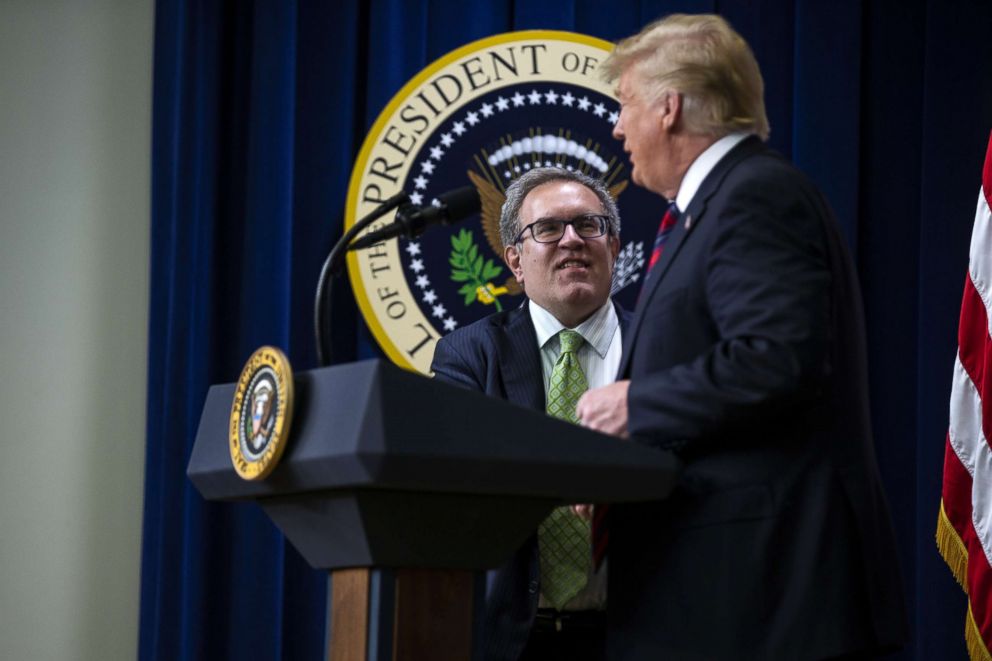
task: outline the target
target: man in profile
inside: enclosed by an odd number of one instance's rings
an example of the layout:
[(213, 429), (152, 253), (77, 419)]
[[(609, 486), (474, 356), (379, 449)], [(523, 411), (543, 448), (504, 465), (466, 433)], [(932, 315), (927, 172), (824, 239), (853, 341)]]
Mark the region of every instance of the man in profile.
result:
[[(620, 222), (616, 205), (602, 181), (560, 168), (540, 168), (527, 172), (508, 187), (499, 222), (505, 260), (529, 300), (523, 305), (491, 316), (444, 336), (437, 345), (432, 366), (435, 377), (576, 422), (575, 405), (584, 389), (608, 384), (615, 378), (621, 355), (621, 315), (609, 297), (614, 263), (619, 250)], [(490, 574), (486, 608), (484, 648), (487, 660), (597, 660), (605, 658), (605, 567), (595, 571), (592, 565), (589, 517), (579, 508), (557, 509), (504, 567)]]
[(894, 536), (876, 465), (869, 418), (862, 304), (853, 266), (826, 200), (807, 178), (763, 144), (769, 133), (760, 71), (748, 44), (719, 16), (672, 15), (621, 42), (601, 67), (608, 79), (617, 81), (621, 110), (614, 134), (631, 156), (633, 181), (673, 202), (660, 223), (649, 270), (625, 339), (619, 382), (586, 392), (577, 409), (583, 425), (680, 455), (685, 468), (678, 488), (665, 502), (612, 506), (609, 511), (609, 659), (862, 659), (903, 644), (908, 634)]

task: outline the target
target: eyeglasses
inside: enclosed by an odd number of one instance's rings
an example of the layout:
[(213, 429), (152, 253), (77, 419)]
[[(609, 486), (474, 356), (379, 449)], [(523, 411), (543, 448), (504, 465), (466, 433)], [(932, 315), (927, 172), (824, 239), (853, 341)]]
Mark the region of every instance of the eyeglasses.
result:
[(599, 237), (605, 234), (609, 226), (609, 219), (606, 215), (592, 214), (583, 214), (569, 220), (551, 218), (538, 220), (524, 227), (517, 236), (513, 243), (521, 243), (529, 229), (533, 239), (539, 243), (554, 243), (560, 240), (564, 235), (566, 226), (571, 225), (578, 236), (584, 239), (590, 239)]

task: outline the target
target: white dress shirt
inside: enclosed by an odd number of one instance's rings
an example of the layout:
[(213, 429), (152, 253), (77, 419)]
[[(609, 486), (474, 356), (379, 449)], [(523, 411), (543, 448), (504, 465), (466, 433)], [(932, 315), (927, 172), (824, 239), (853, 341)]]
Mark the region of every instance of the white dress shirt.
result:
[[(590, 389), (614, 383), (619, 366), (622, 351), (619, 321), (614, 304), (609, 300), (585, 321), (574, 328), (585, 340), (578, 352), (578, 358)], [(529, 310), (536, 334), (541, 356), (544, 390), (547, 395), (552, 371), (560, 352), (558, 333), (565, 328), (551, 313), (529, 300)]]
[(722, 137), (711, 145), (698, 156), (689, 167), (681, 182), (675, 201), (680, 212), (685, 212), (705, 178), (722, 158), (734, 147), (751, 134), (744, 132), (735, 132)]

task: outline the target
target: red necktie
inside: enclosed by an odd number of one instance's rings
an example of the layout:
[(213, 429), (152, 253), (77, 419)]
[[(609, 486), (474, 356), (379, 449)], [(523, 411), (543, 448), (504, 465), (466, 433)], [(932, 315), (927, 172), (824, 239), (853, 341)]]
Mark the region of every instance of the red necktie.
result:
[(664, 245), (679, 215), (679, 210), (673, 200), (668, 207), (660, 223), (655, 239), (646, 274), (649, 274), (651, 270), (657, 262), (662, 253)]

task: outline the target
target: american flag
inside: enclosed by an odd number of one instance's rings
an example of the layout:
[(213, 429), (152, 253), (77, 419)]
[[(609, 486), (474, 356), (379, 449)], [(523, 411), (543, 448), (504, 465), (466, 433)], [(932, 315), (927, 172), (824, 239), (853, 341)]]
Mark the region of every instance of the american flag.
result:
[(958, 333), (958, 354), (955, 362), (950, 407), (950, 420), (946, 443), (941, 503), (936, 534), (938, 549), (968, 596), (969, 605), (965, 625), (965, 638), (972, 661), (989, 659), (992, 646), (992, 445), (992, 336), (989, 331), (992, 318), (992, 171), (992, 137), (990, 135), (971, 242), (968, 276), (965, 281)]

